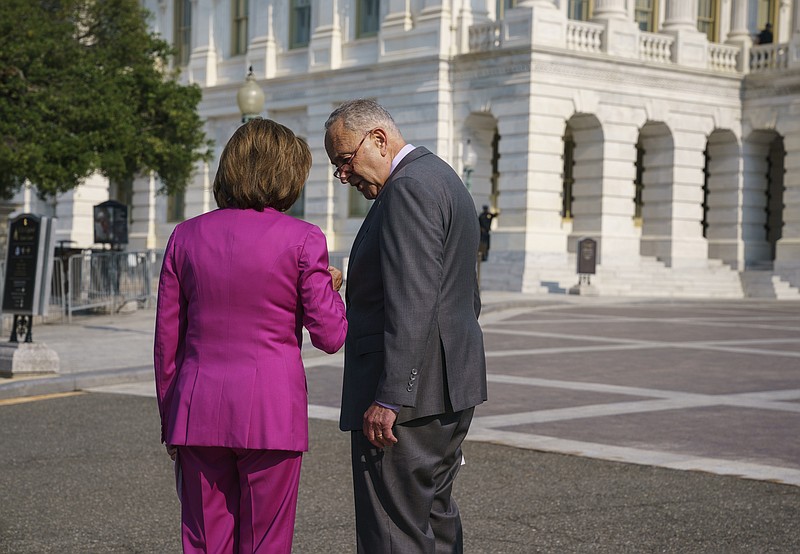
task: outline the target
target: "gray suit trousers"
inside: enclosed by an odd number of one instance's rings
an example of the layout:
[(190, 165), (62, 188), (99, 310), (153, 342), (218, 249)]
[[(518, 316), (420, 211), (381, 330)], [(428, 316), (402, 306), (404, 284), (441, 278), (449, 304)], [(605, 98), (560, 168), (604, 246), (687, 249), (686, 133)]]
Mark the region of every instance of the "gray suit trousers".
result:
[(462, 528), (458, 507), (451, 495), (453, 483), (460, 468), (462, 457), (461, 445), (467, 433), (473, 416), (474, 407), (465, 410), (422, 418), (395, 425), (393, 431), (399, 442), (385, 449), (377, 449), (369, 443), (361, 430), (351, 432), (351, 440), (357, 535), (357, 553), (362, 554), (458, 554), (463, 552)]

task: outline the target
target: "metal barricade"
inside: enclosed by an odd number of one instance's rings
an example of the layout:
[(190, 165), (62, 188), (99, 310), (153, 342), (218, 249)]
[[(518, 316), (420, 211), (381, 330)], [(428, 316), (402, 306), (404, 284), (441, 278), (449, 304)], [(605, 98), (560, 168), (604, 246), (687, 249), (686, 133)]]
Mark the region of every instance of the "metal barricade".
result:
[(153, 268), (156, 264), (157, 257), (154, 250), (133, 252), (100, 252), (88, 251), (69, 257), (68, 262), (66, 301), (66, 312), (70, 322), (73, 312), (91, 310), (117, 311), (130, 301), (149, 306), (153, 298)]

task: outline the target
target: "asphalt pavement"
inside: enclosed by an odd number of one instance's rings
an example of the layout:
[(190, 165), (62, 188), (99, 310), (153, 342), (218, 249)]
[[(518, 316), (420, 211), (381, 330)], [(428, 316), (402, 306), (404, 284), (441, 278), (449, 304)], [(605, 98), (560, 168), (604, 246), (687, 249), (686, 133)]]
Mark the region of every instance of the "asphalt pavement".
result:
[[(489, 370), (490, 400), (476, 411), (455, 493), (464, 518), (466, 551), (479, 553), (576, 552), (800, 552), (800, 350), (800, 303), (783, 301), (674, 301), (485, 293), (482, 318)], [(58, 351), (62, 372), (56, 376), (20, 376), (0, 382), (0, 552), (177, 552), (179, 511), (170, 463), (158, 441), (158, 420), (153, 393), (151, 364), (153, 309), (133, 313), (77, 317), (72, 323), (34, 326), (34, 339)], [(294, 552), (353, 552), (354, 546), (348, 439), (336, 429), (342, 354), (327, 356), (307, 346), (304, 350), (309, 385), (311, 449), (304, 459)]]

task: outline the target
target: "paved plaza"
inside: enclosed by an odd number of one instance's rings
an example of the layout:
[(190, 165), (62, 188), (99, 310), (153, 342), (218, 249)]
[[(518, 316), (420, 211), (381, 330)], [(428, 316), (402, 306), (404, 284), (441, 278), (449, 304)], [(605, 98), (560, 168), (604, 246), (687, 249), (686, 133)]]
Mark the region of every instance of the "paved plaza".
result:
[[(800, 549), (800, 441), (800, 303), (773, 301), (665, 301), (487, 293), (481, 321), (486, 339), (490, 401), (478, 408), (465, 450), (467, 463), (459, 480), (459, 499), (472, 526), (471, 552), (794, 552)], [(72, 325), (51, 324), (34, 327), (34, 339), (54, 348), (62, 359), (62, 376), (19, 378), (0, 380), (0, 420), (9, 421), (40, 404), (80, 411), (72, 402), (129, 406), (132, 415), (146, 410), (145, 422), (157, 440), (151, 365), (153, 310), (133, 313), (77, 318)], [(295, 551), (324, 553), (326, 546), (340, 544), (345, 553), (353, 538), (346, 437), (336, 430), (341, 380), (342, 353), (327, 356), (305, 345), (313, 447), (306, 457)], [(55, 399), (19, 404), (22, 395), (66, 392), (77, 388), (91, 391), (85, 400)], [(131, 450), (151, 452), (162, 481), (169, 480), (157, 445), (133, 445)], [(12, 455), (5, 463), (7, 477), (19, 461)], [(162, 511), (177, 517), (171, 496)], [(148, 551), (144, 546), (113, 551)], [(68, 432), (64, 439), (79, 440)]]

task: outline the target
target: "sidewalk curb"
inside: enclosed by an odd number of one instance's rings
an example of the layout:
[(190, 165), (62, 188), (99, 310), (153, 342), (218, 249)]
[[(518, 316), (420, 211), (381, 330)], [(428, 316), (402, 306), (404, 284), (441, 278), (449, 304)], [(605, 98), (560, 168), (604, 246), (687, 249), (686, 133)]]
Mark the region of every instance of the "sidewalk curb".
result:
[(25, 379), (8, 383), (0, 383), (0, 400), (4, 400), (21, 397), (77, 391), (98, 386), (121, 384), (152, 380), (154, 377), (152, 365), (136, 367), (101, 370), (37, 378)]

